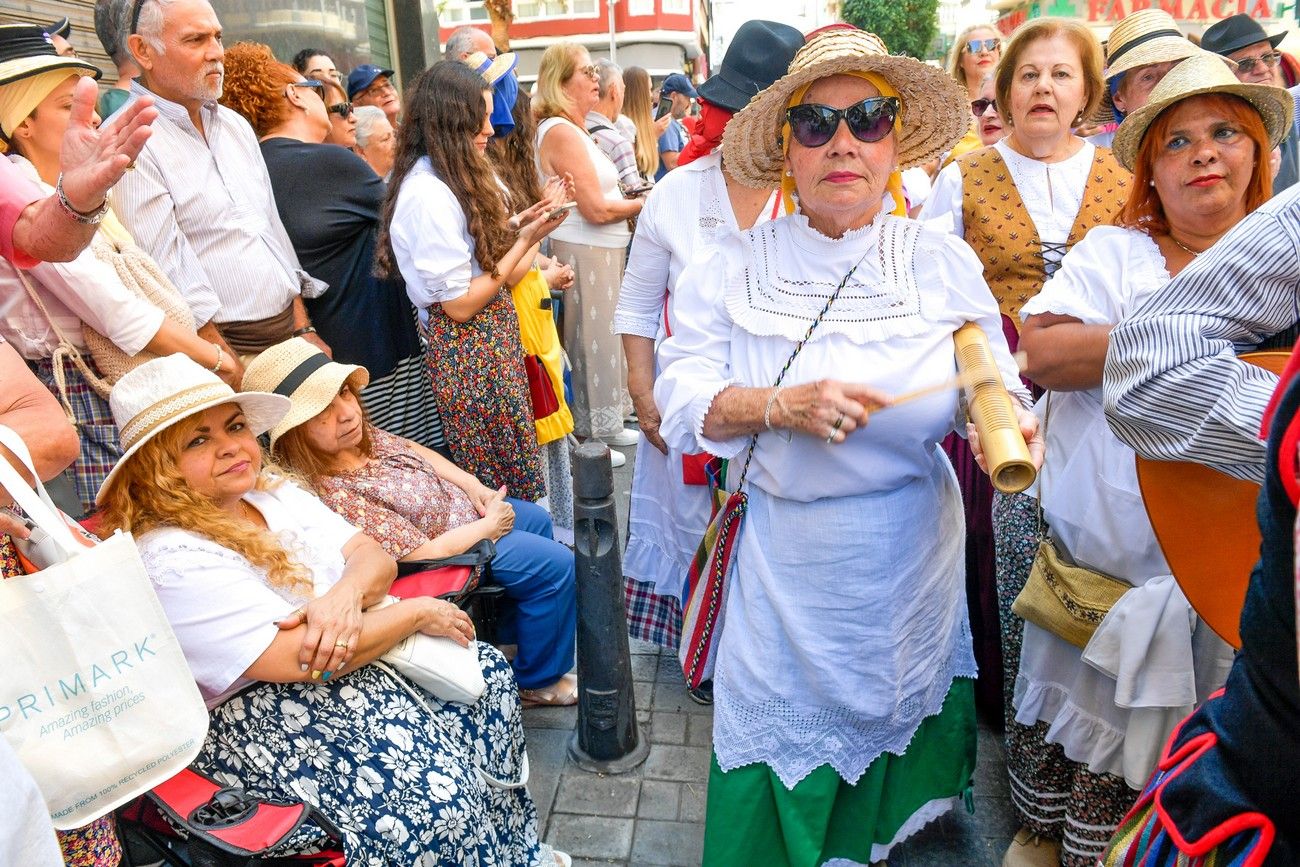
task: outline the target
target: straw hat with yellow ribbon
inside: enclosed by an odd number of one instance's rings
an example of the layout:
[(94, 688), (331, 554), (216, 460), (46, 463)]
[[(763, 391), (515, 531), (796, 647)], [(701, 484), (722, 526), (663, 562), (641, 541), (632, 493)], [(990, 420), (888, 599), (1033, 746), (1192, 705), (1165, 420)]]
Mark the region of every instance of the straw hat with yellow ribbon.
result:
[(1230, 94), (1246, 100), (1259, 112), (1269, 136), (1270, 148), (1277, 147), (1292, 128), (1295, 107), (1293, 97), (1284, 89), (1269, 85), (1241, 83), (1221, 56), (1201, 51), (1198, 55), (1183, 61), (1173, 68), (1151, 92), (1147, 103), (1127, 116), (1116, 133), (1112, 148), (1115, 156), (1124, 168), (1132, 171), (1144, 136), (1148, 128), (1163, 111), (1184, 99), (1207, 94)]
[(818, 33), (797, 52), (788, 73), (759, 94), (728, 123), (723, 140), (723, 151), (727, 172), (742, 184), (755, 188), (769, 188), (781, 183), (789, 210), (794, 179), (782, 177), (791, 134), (784, 119), (787, 109), (798, 104), (815, 81), (839, 74), (853, 75), (869, 81), (882, 95), (898, 97), (902, 106), (895, 123), (898, 164), (886, 188), (893, 196), (897, 214), (903, 206), (900, 170), (933, 160), (949, 149), (966, 133), (970, 122), (967, 90), (941, 70), (905, 56), (891, 56), (878, 36), (858, 29), (839, 28)]
[(61, 82), (71, 75), (100, 77), (100, 70), (86, 61), (73, 57), (59, 56), (43, 27), (38, 25), (0, 24), (0, 153), (7, 152), (11, 134)]
[[(1158, 63), (1184, 60), (1201, 52), (1179, 29), (1175, 20), (1169, 13), (1161, 9), (1145, 9), (1126, 16), (1112, 29), (1107, 41), (1107, 64), (1105, 79), (1108, 84), (1118, 76), (1140, 67)], [(1099, 109), (1090, 120), (1095, 123), (1112, 123), (1115, 119), (1115, 110), (1109, 86), (1105, 89)]]
[(269, 347), (248, 364), (242, 382), (244, 391), (267, 392), (283, 396), (293, 401), (290, 410), (269, 429), (270, 447), (273, 453), (277, 442), (284, 433), (314, 418), (329, 406), (346, 382), (357, 393), (369, 383), (369, 372), (362, 366), (334, 362), (317, 347), (299, 336)]

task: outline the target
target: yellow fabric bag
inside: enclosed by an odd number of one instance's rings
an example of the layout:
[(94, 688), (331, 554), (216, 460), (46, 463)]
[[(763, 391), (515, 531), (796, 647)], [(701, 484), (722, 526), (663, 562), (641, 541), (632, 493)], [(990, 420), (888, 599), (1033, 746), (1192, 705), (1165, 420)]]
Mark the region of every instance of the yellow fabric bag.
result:
[(511, 288), (511, 296), (517, 312), (526, 364), (529, 368), (529, 384), (535, 408), (539, 405), (537, 390), (539, 383), (534, 381), (538, 366), (543, 371), (550, 384), (554, 404), (558, 407), (544, 417), (538, 415), (535, 420), (539, 445), (544, 445), (567, 436), (574, 430), (573, 417), (564, 397), (563, 372), (563, 355), (550, 304), (550, 291), (546, 280), (539, 269), (533, 267), (524, 278)]

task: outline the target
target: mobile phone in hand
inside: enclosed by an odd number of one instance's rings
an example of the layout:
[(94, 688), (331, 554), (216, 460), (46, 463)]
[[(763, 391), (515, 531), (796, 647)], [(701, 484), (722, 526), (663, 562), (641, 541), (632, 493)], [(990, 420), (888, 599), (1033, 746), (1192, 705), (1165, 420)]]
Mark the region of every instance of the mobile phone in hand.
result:
[(546, 216), (547, 222), (556, 220), (567, 211), (576, 208), (576, 202), (568, 202), (557, 207), (548, 213)]
[(661, 97), (656, 110), (655, 117), (656, 121), (661, 119), (670, 113), (672, 109), (672, 100), (671, 95), (667, 95)]

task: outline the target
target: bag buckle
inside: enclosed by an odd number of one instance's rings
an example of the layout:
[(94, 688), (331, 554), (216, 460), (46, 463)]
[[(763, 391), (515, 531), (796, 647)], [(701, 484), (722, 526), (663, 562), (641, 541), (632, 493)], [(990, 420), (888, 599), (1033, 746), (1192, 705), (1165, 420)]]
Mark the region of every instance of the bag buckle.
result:
[(208, 801), (195, 809), (188, 818), (189, 822), (200, 829), (207, 830), (225, 828), (239, 823), (252, 814), (258, 807), (260, 800), (241, 788), (228, 787), (217, 790)]

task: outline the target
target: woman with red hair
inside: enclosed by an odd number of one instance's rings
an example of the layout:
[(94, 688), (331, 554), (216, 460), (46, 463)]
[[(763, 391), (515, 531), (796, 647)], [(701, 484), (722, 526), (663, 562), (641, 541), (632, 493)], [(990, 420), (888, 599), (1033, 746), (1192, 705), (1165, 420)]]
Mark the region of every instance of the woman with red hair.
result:
[(1282, 89), (1240, 83), (1220, 58), (1208, 54), (1183, 61), (1151, 92), (1149, 103), (1126, 117), (1114, 140), (1114, 155), (1135, 177), (1115, 225), (1094, 228), (1069, 252), (1042, 291), (1023, 306), (1020, 348), (1028, 354), (1027, 375), (1049, 390), (1037, 405), (1049, 439), (1038, 490), (1042, 522), (1061, 559), (1114, 578), (1117, 600), (1081, 649), (1053, 622), (1026, 622), (1009, 731), (1008, 767), (1026, 829), (1042, 838), (1040, 846), (1013, 845), (1014, 864), (1051, 863), (1058, 840), (1063, 867), (1093, 865), (1159, 759), (1162, 746), (1178, 722), (1224, 683), (1233, 651), (1198, 619), (1170, 573), (1148, 519), (1138, 486), (1133, 451), (1110, 431), (1103, 411), (1101, 378), (1111, 329), (1272, 194), (1268, 155), (1290, 128), (1293, 105)]
[(342, 118), (345, 135), (350, 115), (339, 115), (347, 101), (334, 83), (303, 78), (294, 68), (275, 59), (268, 45), (240, 41), (224, 52), (225, 82), (221, 103), (245, 116), (258, 137), (280, 216), (303, 269), (331, 286), (323, 296), (304, 301), (313, 322), (339, 362), (364, 366), (372, 379), (360, 396), (376, 426), (432, 449), (447, 449), (411, 306), (400, 278), (377, 277), (374, 266), (377, 231), (387, 185), (359, 155), (330, 141), (339, 131), (334, 118)]

